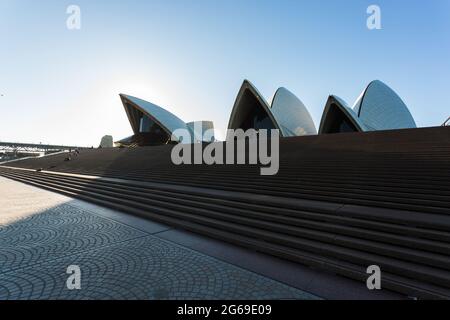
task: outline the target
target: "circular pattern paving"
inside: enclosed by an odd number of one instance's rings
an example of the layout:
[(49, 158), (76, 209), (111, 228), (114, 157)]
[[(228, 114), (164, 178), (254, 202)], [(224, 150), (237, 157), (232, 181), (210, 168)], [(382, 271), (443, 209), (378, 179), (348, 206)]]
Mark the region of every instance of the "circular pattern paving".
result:
[[(309, 299), (315, 297), (291, 287), (157, 237), (101, 215), (76, 206), (76, 202), (69, 202), (53, 206), (40, 206), (39, 211), (30, 215), (18, 215), (19, 219), (10, 220), (6, 223), (0, 223), (0, 300), (9, 299), (196, 299)], [(69, 276), (66, 272), (69, 265), (78, 265), (81, 271), (81, 290), (68, 290), (66, 283)], [(14, 216), (13, 209), (6, 213)]]

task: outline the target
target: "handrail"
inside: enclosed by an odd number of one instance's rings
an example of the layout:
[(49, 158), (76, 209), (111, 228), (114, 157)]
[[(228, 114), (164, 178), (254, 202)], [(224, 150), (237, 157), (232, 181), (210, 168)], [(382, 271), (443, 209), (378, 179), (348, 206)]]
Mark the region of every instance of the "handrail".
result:
[(441, 125), (443, 126), (450, 126), (450, 117), (448, 117), (446, 121)]

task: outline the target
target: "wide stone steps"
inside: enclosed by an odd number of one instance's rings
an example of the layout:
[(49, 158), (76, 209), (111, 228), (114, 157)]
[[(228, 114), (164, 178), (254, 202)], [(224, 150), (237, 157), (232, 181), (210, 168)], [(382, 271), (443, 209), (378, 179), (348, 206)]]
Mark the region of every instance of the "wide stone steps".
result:
[[(329, 228), (339, 231), (342, 227), (338, 224), (361, 226), (365, 228), (383, 231), (388, 229), (400, 234), (411, 234), (423, 238), (442, 240), (450, 242), (450, 238), (444, 233), (434, 230), (425, 231), (415, 228), (419, 226), (436, 229), (450, 230), (450, 218), (437, 215), (397, 211), (385, 216), (379, 213), (362, 214), (359, 220), (340, 216), (347, 211), (341, 208), (338, 216), (336, 210), (340, 205), (327, 205), (321, 204), (314, 206), (306, 201), (289, 201), (271, 196), (270, 201), (265, 198), (239, 194), (221, 193), (219, 198), (214, 197), (217, 193), (205, 190), (195, 192), (192, 188), (189, 193), (182, 191), (175, 187), (171, 191), (148, 187), (137, 187), (135, 182), (125, 183), (127, 182), (116, 183), (110, 180), (99, 179), (95, 180), (68, 176), (64, 176), (64, 182), (71, 186), (73, 181), (81, 185), (106, 190), (119, 190), (124, 195), (134, 195), (183, 204), (187, 203), (197, 208), (212, 208), (216, 210), (225, 209), (239, 215), (253, 214), (256, 218), (263, 218), (271, 221), (275, 219), (285, 221), (289, 224), (295, 223), (298, 219), (305, 218), (300, 220), (301, 224), (308, 223), (322, 229), (324, 224), (319, 225), (306, 219), (331, 222)], [(61, 182), (61, 179), (50, 174), (44, 174), (49, 181)], [(342, 232), (346, 234), (355, 229), (345, 228)], [(375, 222), (382, 220), (398, 224), (390, 224)], [(364, 212), (373, 208), (359, 208)], [(418, 246), (419, 242), (413, 242), (412, 247)], [(445, 253), (449, 252), (450, 248), (444, 247)], [(358, 215), (350, 212), (349, 217)], [(370, 236), (377, 236), (382, 237), (379, 233)], [(256, 198), (253, 204), (251, 198)]]
[(450, 298), (450, 216), (420, 211), (410, 212), (392, 209), (384, 209), (328, 202), (318, 202), (299, 199), (256, 195), (233, 191), (210, 190), (169, 185), (148, 185), (142, 183), (109, 179), (94, 179), (29, 171), (0, 168), (0, 175), (29, 184), (141, 216), (264, 252), (361, 281), (367, 278), (366, 269), (371, 264), (379, 265), (383, 273), (382, 284), (384, 288), (397, 291), (409, 296), (424, 298)]
[[(378, 190), (367, 188), (363, 185), (359, 188), (346, 188), (339, 185), (335, 186), (331, 180), (324, 186), (316, 187), (305, 182), (298, 185), (291, 183), (281, 187), (276, 181), (271, 184), (253, 182), (249, 179), (237, 180), (227, 177), (223, 178), (214, 174), (203, 174), (199, 177), (191, 176), (182, 172), (176, 174), (166, 175), (149, 174), (145, 175), (105, 172), (85, 170), (67, 170), (67, 172), (120, 178), (144, 181), (152, 181), (197, 187), (201, 186), (230, 191), (250, 192), (255, 194), (270, 195), (292, 198), (308, 199), (320, 201), (341, 202), (358, 205), (374, 206), (407, 210), (432, 212), (442, 214), (450, 214), (450, 192), (445, 190), (446, 185), (442, 183), (441, 188), (422, 190), (424, 189), (415, 190), (411, 188), (405, 189), (387, 187), (383, 189), (381, 183)], [(239, 172), (234, 172), (233, 175), (239, 176)]]

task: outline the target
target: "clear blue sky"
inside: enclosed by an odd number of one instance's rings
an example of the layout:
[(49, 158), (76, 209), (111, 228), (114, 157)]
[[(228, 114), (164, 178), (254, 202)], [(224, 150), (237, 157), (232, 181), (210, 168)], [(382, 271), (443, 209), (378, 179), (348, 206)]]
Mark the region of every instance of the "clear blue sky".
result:
[[(408, 105), (419, 126), (440, 125), (450, 114), (448, 95), (450, 87), (450, 0), (411, 1), (373, 0), (286, 1), (242, 0), (137, 0), (133, 1), (95, 0), (0, 0), (0, 94), (0, 141), (38, 142), (97, 146), (103, 134), (111, 134), (117, 140), (132, 133), (118, 95), (120, 92), (138, 96), (167, 108), (184, 120), (213, 120), (217, 128), (225, 130), (234, 100), (243, 79), (251, 80), (269, 100), (279, 85), (286, 87), (303, 100), (318, 125), (328, 94), (337, 94), (351, 105), (370, 80), (380, 79), (392, 87)], [(66, 8), (71, 4), (80, 5), (83, 24), (78, 32), (66, 29)], [(382, 30), (367, 30), (367, 7), (372, 4), (380, 5), (382, 15)]]

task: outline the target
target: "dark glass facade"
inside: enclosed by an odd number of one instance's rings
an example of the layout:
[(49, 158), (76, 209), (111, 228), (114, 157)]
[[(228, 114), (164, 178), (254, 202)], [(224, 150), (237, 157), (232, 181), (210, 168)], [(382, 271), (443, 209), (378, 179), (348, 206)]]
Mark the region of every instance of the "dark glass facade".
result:
[(323, 133), (336, 133), (353, 132), (357, 132), (359, 131), (355, 126), (349, 119), (347, 115), (335, 104), (332, 104), (329, 110), (322, 129)]
[(235, 123), (235, 128), (239, 128), (244, 130), (253, 129), (257, 130), (262, 129), (268, 129), (266, 130), (276, 129), (275, 125), (256, 97), (251, 93), (252, 92), (248, 90), (244, 92), (241, 102), (241, 105), (245, 107), (240, 108), (238, 116)]

